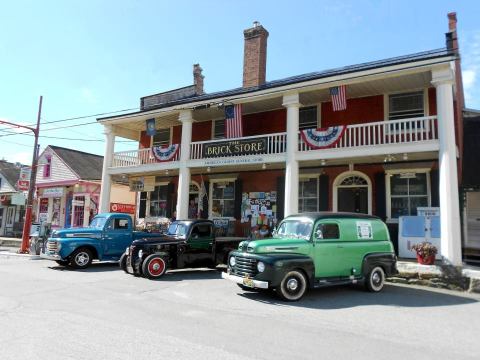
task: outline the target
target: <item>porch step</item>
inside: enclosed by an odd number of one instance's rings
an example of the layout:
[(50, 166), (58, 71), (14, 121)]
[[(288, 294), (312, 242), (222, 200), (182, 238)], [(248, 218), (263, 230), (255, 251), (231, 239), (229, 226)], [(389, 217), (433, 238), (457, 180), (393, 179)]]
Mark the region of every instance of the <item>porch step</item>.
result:
[(0, 237), (0, 246), (3, 247), (11, 247), (20, 248), (22, 241), (22, 239), (16, 238), (4, 237)]

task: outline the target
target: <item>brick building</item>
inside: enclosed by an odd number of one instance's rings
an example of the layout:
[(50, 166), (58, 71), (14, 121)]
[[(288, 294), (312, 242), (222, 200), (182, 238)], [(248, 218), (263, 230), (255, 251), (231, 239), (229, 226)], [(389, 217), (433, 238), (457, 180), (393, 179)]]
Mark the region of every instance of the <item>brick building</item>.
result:
[[(178, 218), (188, 218), (192, 207), (200, 208), (199, 217), (227, 219), (233, 224), (236, 235), (244, 235), (252, 225), (265, 222), (272, 224), (289, 214), (306, 211), (353, 211), (377, 215), (386, 220), (395, 243), (399, 215), (415, 214), (419, 206), (437, 206), (441, 207), (442, 256), (454, 264), (461, 263), (460, 220), (458, 198), (458, 180), (462, 150), (461, 111), (463, 107), (463, 93), (456, 30), (456, 17), (453, 12), (449, 16), (449, 30), (445, 48), (270, 81), (265, 81), (268, 31), (258, 23), (245, 31), (243, 87), (209, 94), (203, 92), (203, 77), (199, 65), (194, 65), (194, 85), (141, 98), (141, 110), (134, 113), (97, 119), (105, 127), (106, 145), (100, 210), (108, 211), (111, 183), (127, 176), (137, 191), (137, 218), (170, 217), (176, 209)], [(225, 105), (242, 104), (243, 137), (225, 139)], [(334, 142), (323, 148), (318, 148), (302, 135), (323, 127), (327, 137), (336, 135)], [(347, 89), (346, 110), (333, 111), (330, 88), (343, 86)], [(115, 136), (138, 140), (139, 150), (114, 153)], [(154, 120), (156, 135), (147, 136), (146, 122)], [(155, 155), (155, 149), (161, 149), (171, 155), (164, 158)]]

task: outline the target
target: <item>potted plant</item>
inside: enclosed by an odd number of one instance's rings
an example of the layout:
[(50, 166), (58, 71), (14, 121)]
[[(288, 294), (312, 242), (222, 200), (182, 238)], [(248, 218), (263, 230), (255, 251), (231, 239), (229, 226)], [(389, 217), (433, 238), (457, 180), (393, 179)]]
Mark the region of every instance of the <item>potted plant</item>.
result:
[(425, 265), (430, 265), (434, 264), (435, 260), (435, 257), (438, 251), (438, 249), (432, 244), (428, 242), (421, 242), (423, 243), (418, 243), (412, 246), (411, 250), (416, 252), (416, 255), (418, 263)]

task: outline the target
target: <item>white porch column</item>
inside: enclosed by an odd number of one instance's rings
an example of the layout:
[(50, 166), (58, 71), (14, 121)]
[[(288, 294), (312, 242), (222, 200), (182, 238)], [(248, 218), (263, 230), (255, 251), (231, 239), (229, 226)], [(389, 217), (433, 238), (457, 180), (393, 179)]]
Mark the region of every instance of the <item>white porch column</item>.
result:
[(110, 204), (110, 196), (112, 183), (111, 182), (111, 175), (108, 174), (108, 169), (112, 164), (114, 150), (115, 140), (115, 135), (111, 125), (104, 125), (104, 132), (106, 141), (104, 158), (102, 172), (102, 182), (100, 194), (100, 213), (109, 212)]
[(452, 71), (449, 67), (439, 70), (432, 71), (432, 83), (436, 88), (438, 127), (440, 148), (439, 153), (439, 185), (440, 207), (441, 239), (441, 254), (444, 259), (451, 264), (458, 266), (462, 264), (461, 253), (461, 238), (457, 165), (457, 157), (454, 121), (453, 96), (453, 86), (454, 76)]
[(283, 96), (283, 104), (287, 109), (287, 117), (286, 121), (287, 135), (286, 170), (285, 177), (285, 192), (284, 215), (285, 217), (292, 214), (298, 213), (298, 202), (299, 180), (299, 165), (296, 156), (298, 149), (299, 114), (299, 109), (301, 105), (299, 101), (299, 97), (298, 93), (292, 93)]
[(180, 111), (179, 119), (182, 124), (182, 131), (180, 153), (180, 161), (179, 176), (177, 196), (177, 204), (176, 208), (177, 214), (177, 219), (188, 219), (189, 195), (191, 176), (190, 168), (187, 167), (187, 161), (190, 156), (190, 147), (192, 135), (192, 125), (193, 119), (191, 110)]

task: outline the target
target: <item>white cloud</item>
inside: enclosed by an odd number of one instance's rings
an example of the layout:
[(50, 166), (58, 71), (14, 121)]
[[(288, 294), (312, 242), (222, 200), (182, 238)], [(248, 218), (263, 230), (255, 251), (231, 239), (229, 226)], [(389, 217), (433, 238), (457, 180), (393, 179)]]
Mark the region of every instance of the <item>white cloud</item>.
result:
[(480, 108), (480, 84), (478, 80), (478, 74), (480, 70), (480, 31), (475, 33), (464, 33), (460, 38), (461, 43), (460, 48), (462, 55), (462, 69), (463, 67), (462, 75), (464, 88), (466, 107), (469, 108)]
[(97, 103), (97, 99), (93, 92), (90, 88), (86, 87), (82, 87), (80, 90), (80, 95), (82, 99), (88, 103), (93, 104)]
[(32, 160), (33, 153), (31, 152), (25, 151), (27, 152), (17, 152), (6, 157), (9, 160), (7, 161), (14, 162), (12, 163), (18, 162), (25, 165), (30, 165)]

